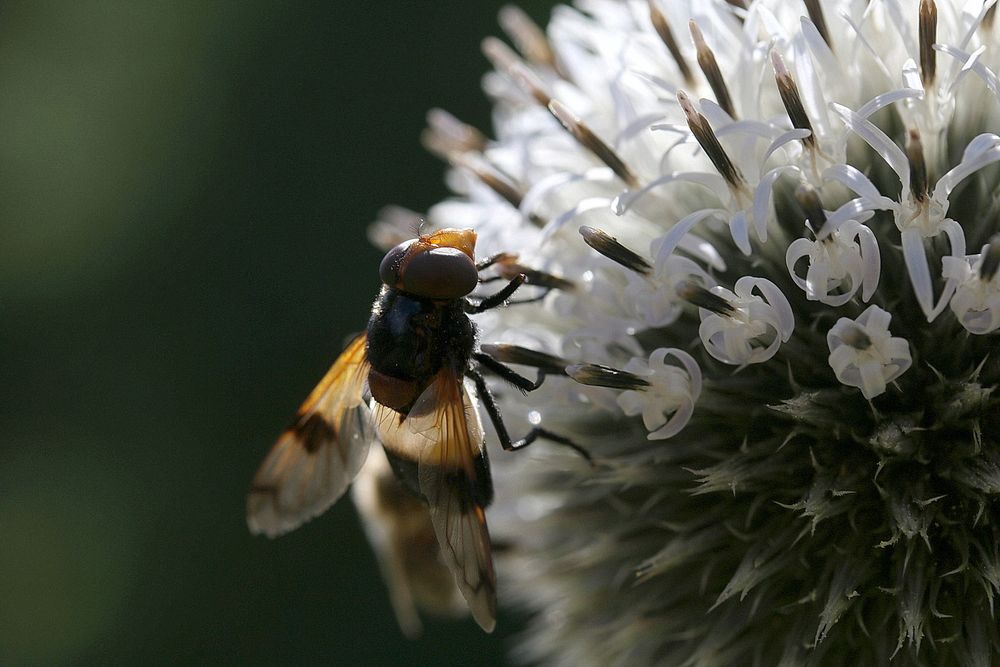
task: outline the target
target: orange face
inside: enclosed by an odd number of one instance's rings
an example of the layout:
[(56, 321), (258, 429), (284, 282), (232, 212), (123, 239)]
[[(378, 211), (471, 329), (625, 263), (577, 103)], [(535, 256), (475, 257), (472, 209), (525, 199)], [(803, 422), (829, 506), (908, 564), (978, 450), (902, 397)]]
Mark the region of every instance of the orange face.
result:
[(448, 228), (401, 243), (386, 254), (380, 266), (380, 277), (383, 283), (398, 290), (423, 298), (438, 300), (455, 300), (467, 295), (478, 285), (478, 271), (475, 264), (475, 253), (476, 233), (470, 229), (456, 229)]

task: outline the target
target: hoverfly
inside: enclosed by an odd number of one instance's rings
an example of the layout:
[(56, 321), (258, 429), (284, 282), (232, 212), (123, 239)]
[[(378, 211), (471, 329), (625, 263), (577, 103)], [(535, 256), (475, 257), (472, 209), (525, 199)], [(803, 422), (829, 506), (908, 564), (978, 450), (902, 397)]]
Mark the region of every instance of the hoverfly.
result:
[[(441, 555), (477, 623), (489, 633), (495, 625), (496, 607), (495, 576), (484, 510), (492, 500), (493, 490), (477, 403), (463, 382), (470, 379), (504, 449), (519, 449), (542, 437), (569, 446), (590, 460), (586, 452), (571, 441), (536, 426), (521, 440), (512, 441), (481, 370), (492, 372), (524, 392), (538, 388), (547, 373), (564, 373), (556, 358), (536, 352), (526, 356), (539, 359), (537, 380), (526, 379), (477, 346), (476, 328), (469, 316), (504, 304), (527, 279), (546, 290), (571, 284), (557, 277), (521, 268), (513, 255), (500, 254), (475, 263), (476, 233), (470, 229), (444, 229), (399, 244), (387, 252), (378, 270), (383, 286), (374, 304), (366, 332), (353, 339), (299, 409), (294, 423), (283, 432), (257, 471), (247, 499), (247, 519), (250, 531), (273, 537), (293, 529), (327, 509), (343, 494), (363, 465), (371, 442), (378, 438), (397, 477), (426, 503)], [(507, 286), (475, 302), (468, 297), (481, 281), (478, 273), (494, 265)]]

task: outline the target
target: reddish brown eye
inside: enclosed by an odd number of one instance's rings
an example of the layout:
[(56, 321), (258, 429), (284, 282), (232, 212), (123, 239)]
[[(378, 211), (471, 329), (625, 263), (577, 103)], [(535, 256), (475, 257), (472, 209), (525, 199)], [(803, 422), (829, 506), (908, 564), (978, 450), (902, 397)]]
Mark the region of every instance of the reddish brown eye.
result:
[(404, 258), (411, 245), (417, 241), (417, 239), (411, 239), (392, 248), (385, 256), (380, 264), (379, 273), (381, 281), (385, 284), (391, 286), (396, 286), (400, 279), (400, 269)]
[(449, 247), (436, 247), (427, 251), (412, 256), (406, 263), (401, 272), (403, 290), (418, 296), (431, 299), (458, 299), (470, 293), (478, 283), (478, 273), (475, 265), (471, 258), (460, 249)]

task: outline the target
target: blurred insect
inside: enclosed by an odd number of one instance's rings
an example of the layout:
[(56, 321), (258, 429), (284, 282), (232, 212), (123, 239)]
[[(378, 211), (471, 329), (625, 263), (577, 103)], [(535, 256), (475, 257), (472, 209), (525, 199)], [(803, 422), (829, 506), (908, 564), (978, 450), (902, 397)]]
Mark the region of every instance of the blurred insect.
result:
[[(525, 351), (531, 359), (539, 358), (537, 380), (526, 379), (477, 346), (476, 329), (469, 316), (504, 304), (529, 278), (545, 290), (572, 285), (550, 274), (523, 269), (512, 255), (499, 254), (476, 263), (474, 230), (444, 229), (398, 244), (387, 253), (379, 269), (383, 286), (374, 304), (366, 333), (353, 339), (301, 407), (292, 426), (285, 430), (264, 460), (253, 481), (247, 500), (247, 518), (250, 531), (273, 537), (291, 530), (327, 509), (343, 494), (363, 465), (371, 442), (377, 437), (397, 478), (425, 501), (442, 558), (477, 623), (489, 633), (495, 625), (496, 607), (495, 576), (484, 510), (492, 500), (493, 490), (477, 403), (463, 382), (469, 377), (505, 451), (519, 449), (542, 437), (572, 448), (589, 460), (588, 453), (566, 438), (536, 427), (520, 440), (512, 441), (481, 371), (493, 373), (526, 393), (539, 387), (547, 373), (564, 373), (564, 363), (553, 362), (554, 357)], [(498, 278), (480, 279), (479, 272), (493, 266), (502, 278), (518, 270), (498, 292), (475, 300), (469, 296), (478, 285)], [(492, 346), (495, 355), (505, 349), (512, 362), (523, 362), (510, 346)]]
[(410, 639), (418, 638), (422, 632), (420, 611), (440, 617), (458, 617), (467, 613), (468, 608), (453, 575), (444, 562), (427, 506), (420, 498), (400, 483), (381, 448), (373, 448), (351, 487), (351, 496), (378, 561), (400, 629)]

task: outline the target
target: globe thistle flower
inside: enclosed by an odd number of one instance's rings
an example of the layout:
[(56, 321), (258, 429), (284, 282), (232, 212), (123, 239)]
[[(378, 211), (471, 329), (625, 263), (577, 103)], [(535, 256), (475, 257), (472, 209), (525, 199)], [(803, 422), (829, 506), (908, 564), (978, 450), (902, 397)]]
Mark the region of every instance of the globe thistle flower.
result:
[[(568, 281), (540, 300), (493, 311), (478, 318), (482, 340), (531, 348), (564, 359), (569, 379), (552, 379), (527, 396), (497, 387), (512, 431), (539, 423), (582, 444), (596, 460), (593, 466), (565, 448), (537, 444), (524, 453), (493, 456), (498, 500), (489, 513), (494, 538), (504, 545), (498, 577), (502, 601), (532, 614), (516, 653), (523, 659), (558, 665), (771, 665), (994, 664), (1000, 657), (994, 598), (1000, 591), (1000, 338), (1000, 167), (1000, 37), (993, 1), (900, 0), (752, 1), (578, 0), (576, 7), (558, 5), (544, 31), (514, 7), (503, 9), (500, 22), (512, 44), (490, 37), (482, 47), (494, 67), (483, 83), (494, 105), (492, 138), (438, 109), (429, 115), (425, 144), (452, 165), (447, 178), (456, 195), (426, 212), (430, 226), (476, 228), (481, 253), (512, 253), (508, 274), (532, 266)], [(392, 209), (374, 231), (387, 244), (417, 215)]]

